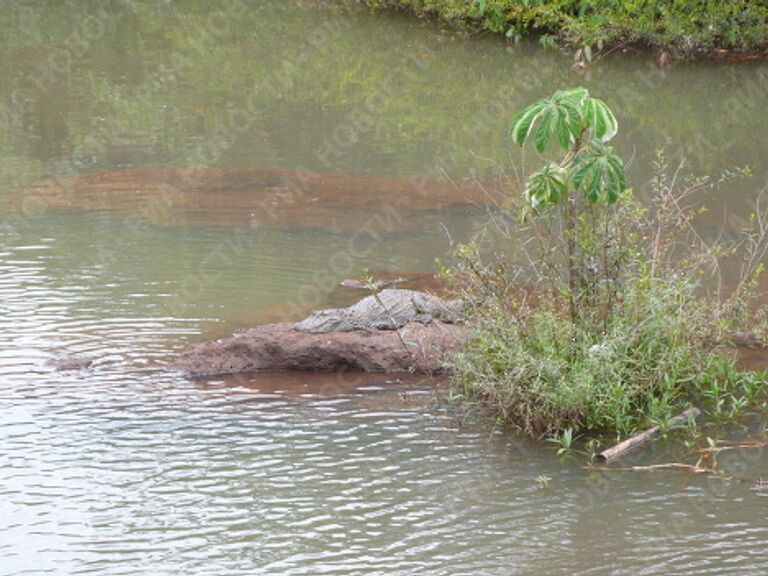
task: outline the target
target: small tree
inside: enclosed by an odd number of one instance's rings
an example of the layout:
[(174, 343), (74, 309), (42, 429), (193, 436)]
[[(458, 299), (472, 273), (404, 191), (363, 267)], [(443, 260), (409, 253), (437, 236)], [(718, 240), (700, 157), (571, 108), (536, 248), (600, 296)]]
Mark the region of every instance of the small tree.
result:
[(604, 324), (610, 318), (615, 300), (616, 281), (621, 255), (609, 244), (614, 235), (609, 234), (610, 220), (606, 209), (617, 202), (627, 187), (623, 161), (606, 143), (616, 135), (618, 127), (615, 117), (604, 101), (591, 97), (584, 87), (558, 91), (551, 97), (534, 103), (512, 118), (509, 134), (520, 147), (532, 138), (537, 151), (542, 154), (554, 140), (565, 153), (559, 162), (550, 163), (529, 178), (525, 193), (530, 206), (537, 211), (559, 208), (563, 219), (564, 241), (567, 265), (567, 291), (571, 321), (580, 326), (599, 311)]
[[(468, 304), (468, 323), (471, 334), (452, 361), (454, 379), (468, 398), (483, 399), (505, 420), (533, 437), (582, 431), (627, 433), (641, 426), (663, 423), (691, 402), (723, 419), (731, 419), (768, 390), (765, 374), (740, 371), (719, 345), (738, 333), (750, 333), (760, 341), (768, 341), (768, 312), (753, 311), (754, 289), (768, 250), (768, 211), (757, 207), (753, 230), (746, 230), (731, 243), (706, 242), (693, 223), (698, 211), (689, 203), (691, 194), (729, 181), (728, 175), (712, 183), (707, 179), (666, 178), (663, 155), (659, 155), (657, 178), (651, 182), (647, 203), (636, 202), (627, 187), (623, 162), (607, 144), (617, 133), (617, 122), (607, 105), (580, 88), (561, 91), (524, 109), (510, 124), (511, 137), (521, 146), (530, 140), (541, 154), (554, 143), (564, 154), (528, 178), (522, 205), (523, 226), (507, 234), (512, 250), (485, 262), (475, 241), (456, 247), (457, 262), (451, 273), (460, 297)], [(705, 280), (719, 273), (721, 259), (735, 255), (742, 263), (735, 289), (729, 294), (708, 291)], [(553, 286), (552, 295), (542, 287)]]

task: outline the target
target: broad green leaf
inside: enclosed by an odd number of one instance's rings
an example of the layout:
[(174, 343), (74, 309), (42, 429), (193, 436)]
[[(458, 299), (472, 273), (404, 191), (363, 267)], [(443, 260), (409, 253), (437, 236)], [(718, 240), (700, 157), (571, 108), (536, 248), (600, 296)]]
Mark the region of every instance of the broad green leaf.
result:
[(515, 143), (522, 146), (530, 134), (534, 122), (546, 105), (546, 101), (539, 101), (529, 106), (514, 117), (510, 123), (510, 133)]
[(558, 204), (567, 194), (566, 175), (562, 168), (555, 164), (551, 164), (530, 177), (528, 183), (526, 190), (526, 196), (530, 204), (535, 208)]
[(542, 112), (539, 124), (534, 136), (534, 145), (538, 152), (542, 152), (548, 147), (554, 126), (557, 120), (557, 110), (550, 105)]
[(533, 133), (534, 146), (541, 153), (549, 146), (554, 133), (557, 142), (564, 149), (569, 149), (573, 143), (581, 138), (586, 128), (591, 127), (598, 137), (605, 139), (612, 137), (616, 130), (615, 118), (602, 101), (591, 99), (587, 90), (583, 88), (557, 91), (551, 98), (539, 101), (531, 105), (515, 116), (510, 123), (510, 133), (514, 141), (519, 145), (523, 145)]
[[(580, 136), (582, 129), (582, 115), (580, 110), (584, 99), (588, 97), (588, 92), (582, 88), (576, 88), (568, 90), (556, 92), (552, 99), (553, 103), (563, 120), (563, 126), (557, 125), (560, 145), (565, 149)], [(568, 138), (563, 137), (566, 129), (569, 133)]]
[(593, 140), (590, 145), (581, 151), (574, 162), (574, 170), (573, 181), (576, 188), (581, 191), (590, 202), (606, 201), (609, 205), (615, 202), (627, 187), (624, 167), (620, 158), (613, 153), (611, 148), (604, 145), (598, 140)]
[(571, 128), (572, 124), (569, 117), (568, 113), (561, 108), (559, 108), (556, 123), (556, 129), (559, 143), (562, 148), (567, 149), (570, 145), (572, 133)]
[(601, 100), (589, 97), (584, 103), (584, 121), (587, 126), (592, 129), (596, 137), (602, 141), (607, 142), (615, 136), (618, 130), (618, 124), (614, 115), (605, 103)]
[(582, 122), (581, 113), (578, 107), (568, 100), (561, 103), (560, 108), (565, 111), (567, 119), (568, 127), (570, 134), (570, 140), (568, 144), (563, 146), (563, 148), (568, 148), (571, 142), (575, 141), (577, 137), (580, 137), (582, 132)]
[(553, 100), (560, 102), (568, 102), (574, 106), (580, 107), (589, 96), (588, 90), (582, 87), (575, 88), (557, 91), (553, 97)]

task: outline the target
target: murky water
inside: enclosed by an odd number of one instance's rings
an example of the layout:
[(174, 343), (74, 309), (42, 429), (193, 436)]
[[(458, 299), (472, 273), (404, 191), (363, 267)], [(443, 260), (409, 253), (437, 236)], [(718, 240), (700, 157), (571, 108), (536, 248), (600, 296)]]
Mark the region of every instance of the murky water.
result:
[[(0, 2), (0, 441), (0, 574), (341, 574), (762, 574), (768, 572), (766, 499), (755, 485), (663, 473), (588, 475), (577, 461), (561, 461), (549, 450), (467, 423), (436, 399), (435, 383), (388, 377), (271, 375), (190, 382), (162, 370), (179, 351), (192, 342), (266, 320), (300, 316), (307, 308), (345, 298), (333, 286), (365, 267), (402, 271), (428, 270), (449, 245), (487, 223), (482, 201), (499, 176), (531, 163), (509, 147), (503, 129), (512, 110), (563, 85), (583, 83), (614, 106), (624, 128), (616, 146), (633, 159), (632, 175), (639, 190), (649, 180), (654, 149), (666, 144), (671, 162), (685, 156), (689, 167), (705, 174), (751, 163), (755, 177), (707, 197), (711, 230), (739, 225), (768, 179), (765, 150), (768, 145), (768, 64), (688, 65), (663, 74), (643, 55), (612, 55), (596, 63), (587, 77), (572, 72), (570, 56), (525, 45), (511, 48), (493, 39), (469, 40), (399, 16), (339, 10), (304, 0), (233, 2), (222, 8), (207, 2)], [(724, 454), (723, 463), (733, 474), (756, 479), (768, 475), (762, 450)], [(51, 357), (72, 352), (96, 358), (90, 373), (56, 373), (45, 364)], [(663, 442), (644, 461), (691, 460)], [(765, 438), (764, 423), (756, 420), (730, 432), (735, 437)]]

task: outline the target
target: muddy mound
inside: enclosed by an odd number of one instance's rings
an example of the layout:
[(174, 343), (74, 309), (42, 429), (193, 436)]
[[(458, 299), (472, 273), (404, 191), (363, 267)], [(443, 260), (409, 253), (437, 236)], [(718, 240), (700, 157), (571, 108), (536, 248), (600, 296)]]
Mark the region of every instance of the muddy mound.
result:
[(336, 372), (341, 371), (443, 373), (446, 355), (458, 347), (463, 335), (463, 328), (459, 325), (434, 322), (428, 325), (414, 322), (399, 330), (362, 330), (326, 333), (310, 333), (297, 330), (294, 325), (285, 323), (260, 326), (228, 338), (196, 345), (184, 352), (172, 368), (190, 376), (206, 376), (247, 372), (280, 371)]
[(465, 333), (464, 327), (458, 322), (461, 317), (461, 303), (441, 299), (425, 293), (408, 290), (387, 289), (378, 294), (366, 297), (350, 307), (318, 311), (297, 324), (285, 323), (265, 324), (230, 337), (195, 345), (184, 352), (172, 368), (191, 376), (206, 376), (248, 372), (305, 371), (325, 372), (342, 371), (439, 373), (443, 371), (447, 355), (458, 348)]

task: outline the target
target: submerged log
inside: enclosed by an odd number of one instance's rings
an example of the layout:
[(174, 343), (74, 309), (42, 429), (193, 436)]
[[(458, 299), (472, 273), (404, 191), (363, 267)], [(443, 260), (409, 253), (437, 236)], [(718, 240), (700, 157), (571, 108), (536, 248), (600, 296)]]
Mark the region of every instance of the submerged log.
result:
[[(600, 462), (607, 463), (611, 462), (645, 445), (659, 437), (661, 434), (661, 426), (656, 426), (650, 429), (632, 437), (600, 453), (597, 458)], [(673, 426), (682, 425), (688, 422), (690, 417), (697, 418), (700, 414), (700, 410), (694, 407), (686, 410), (669, 420), (668, 425)]]

